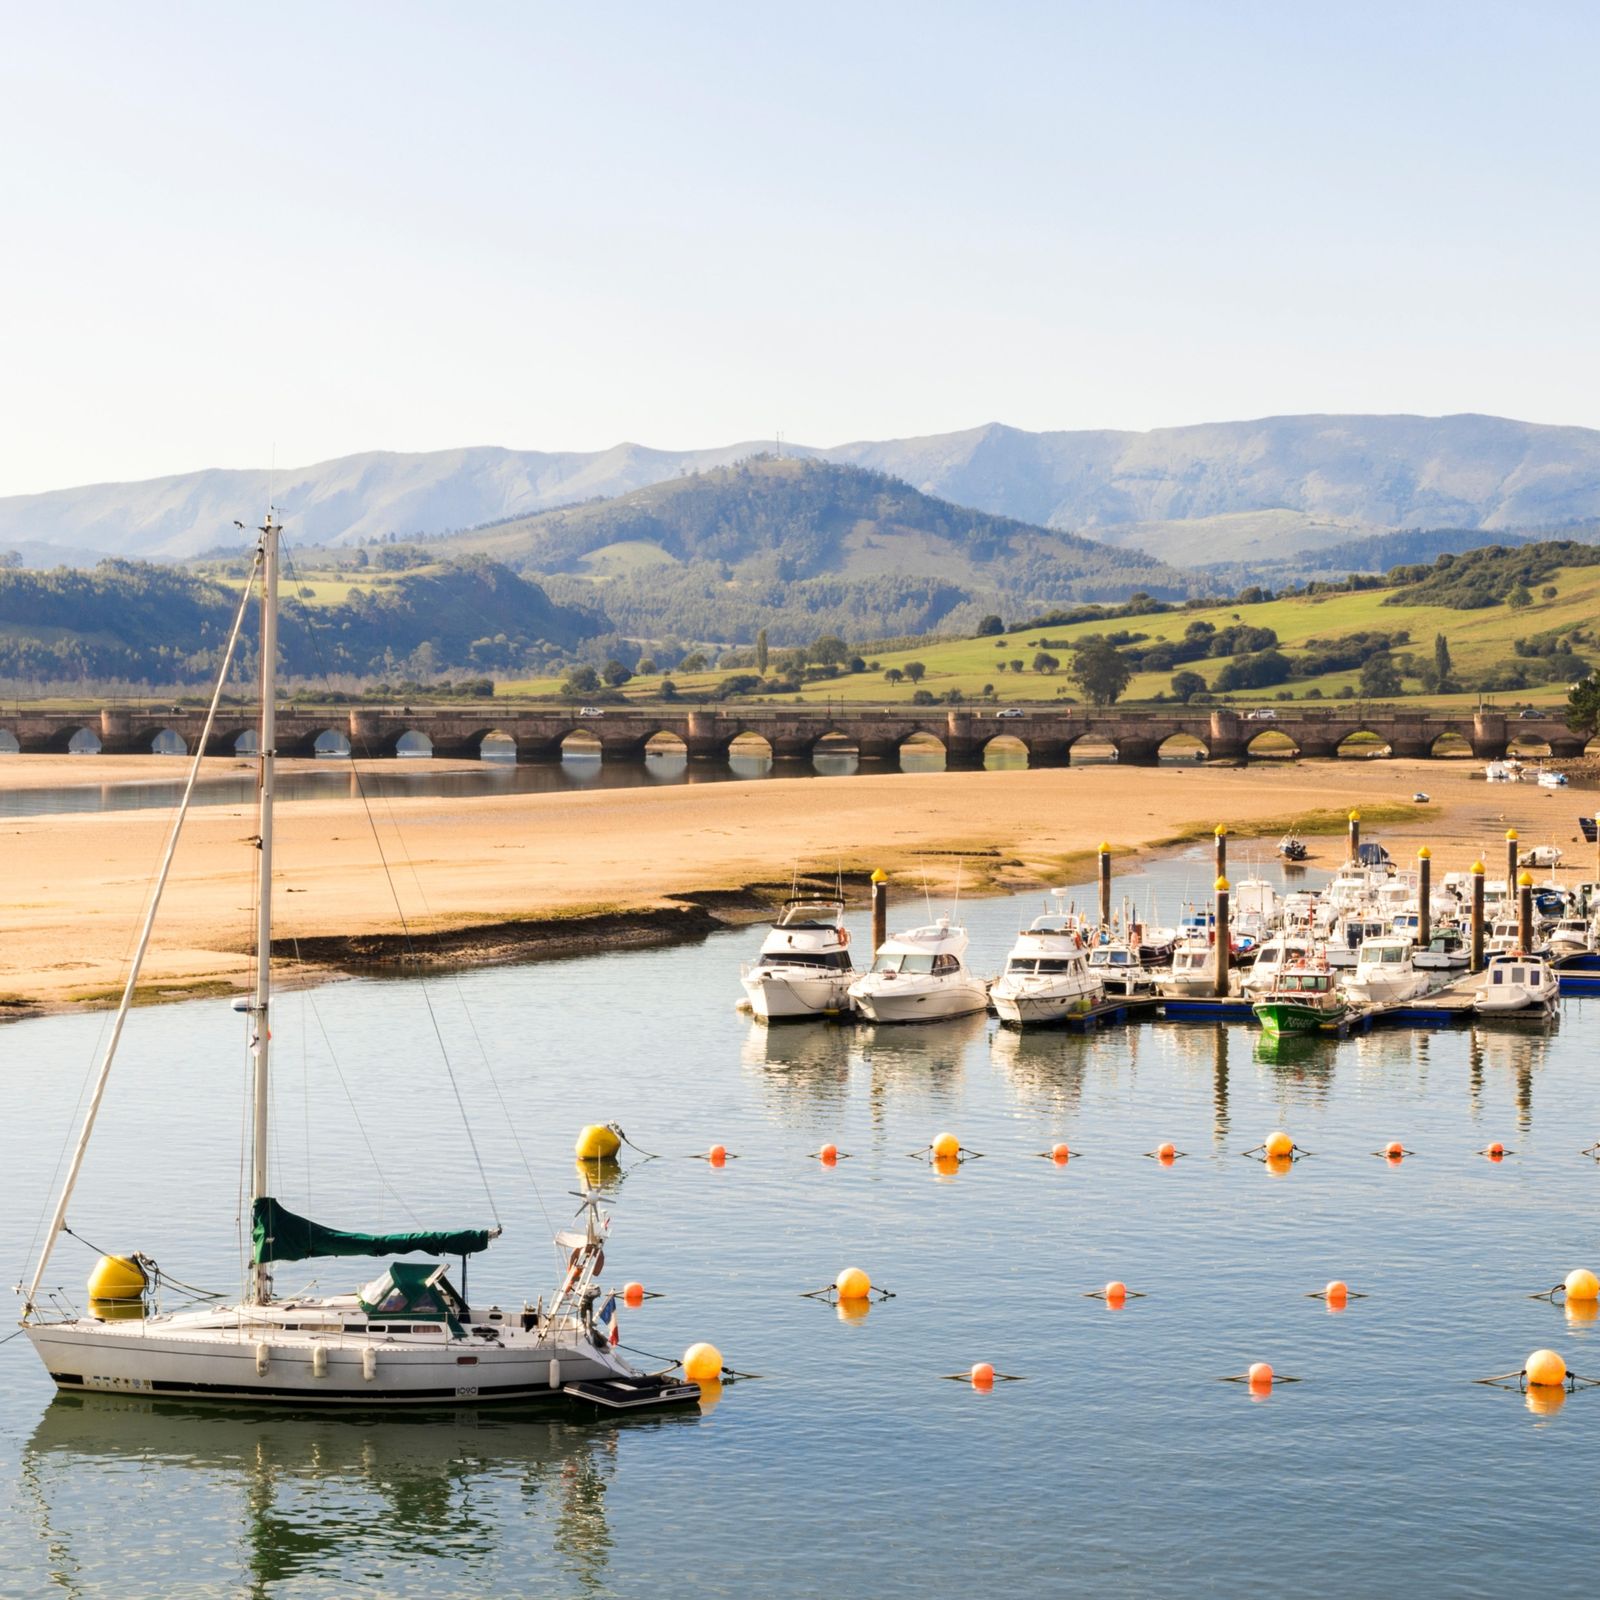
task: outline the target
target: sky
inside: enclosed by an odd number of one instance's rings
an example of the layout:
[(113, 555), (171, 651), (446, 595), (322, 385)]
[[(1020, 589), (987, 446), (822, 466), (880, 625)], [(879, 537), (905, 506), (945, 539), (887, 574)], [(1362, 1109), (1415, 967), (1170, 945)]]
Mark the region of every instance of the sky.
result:
[(6, 4), (0, 8), (0, 495), (223, 466), (299, 465), (367, 449), (693, 447), (774, 436), (819, 446), (1004, 423), (1031, 429), (1131, 428), (1312, 411), (1486, 412), (1600, 427), (1596, 64), (1600, 6), (1528, 0), (1251, 3), (1247, 0), (809, 4), (362, 4)]

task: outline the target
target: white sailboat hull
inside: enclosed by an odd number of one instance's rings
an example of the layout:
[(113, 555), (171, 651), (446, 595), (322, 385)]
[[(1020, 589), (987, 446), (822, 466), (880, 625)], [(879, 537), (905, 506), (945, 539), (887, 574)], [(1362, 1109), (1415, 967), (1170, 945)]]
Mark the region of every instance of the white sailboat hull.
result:
[(1097, 984), (1086, 986), (1080, 982), (1057, 986), (1044, 985), (1010, 986), (1002, 979), (990, 989), (990, 999), (999, 1018), (1003, 1023), (1020, 1027), (1047, 1025), (1061, 1022), (1087, 1011), (1103, 997), (1103, 989)]
[(139, 1393), (260, 1404), (389, 1406), (446, 1404), (453, 1407), (558, 1397), (566, 1384), (635, 1377), (633, 1369), (582, 1335), (565, 1333), (501, 1344), (478, 1338), (446, 1340), (443, 1328), (434, 1336), (395, 1339), (380, 1333), (309, 1336), (266, 1327), (178, 1326), (173, 1319), (118, 1322), (80, 1321), (29, 1324), (26, 1332), (53, 1379), (62, 1390)]

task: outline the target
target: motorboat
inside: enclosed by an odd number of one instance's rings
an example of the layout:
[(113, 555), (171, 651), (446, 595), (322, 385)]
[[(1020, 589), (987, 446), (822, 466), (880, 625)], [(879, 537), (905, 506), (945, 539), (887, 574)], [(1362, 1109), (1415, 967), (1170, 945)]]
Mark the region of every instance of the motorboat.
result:
[(1411, 940), (1391, 936), (1365, 939), (1360, 946), (1354, 970), (1342, 983), (1347, 998), (1357, 1003), (1376, 1005), (1416, 998), (1428, 989), (1428, 978), (1415, 969)]
[(741, 982), (754, 1016), (765, 1021), (825, 1016), (850, 1010), (849, 986), (856, 976), (849, 951), (849, 934), (844, 925), (844, 903), (838, 898), (793, 897), (785, 901), (778, 918), (767, 935), (756, 960), (741, 966)]
[(1559, 981), (1549, 963), (1540, 956), (1514, 951), (1492, 957), (1485, 971), (1483, 984), (1473, 1003), (1475, 1011), (1485, 1014), (1552, 1009), (1559, 993)]
[(1470, 962), (1468, 942), (1459, 930), (1452, 928), (1433, 930), (1426, 948), (1413, 947), (1412, 958), (1413, 965), (1420, 970), (1454, 971), (1464, 969)]
[(1588, 919), (1580, 916), (1565, 916), (1558, 921), (1548, 937), (1551, 956), (1556, 957), (1590, 952), (1594, 948), (1592, 927)]
[(1287, 862), (1297, 863), (1305, 861), (1309, 854), (1308, 847), (1292, 829), (1282, 837), (1277, 846), (1277, 852)]
[(1174, 950), (1169, 974), (1158, 983), (1158, 993), (1174, 997), (1214, 996), (1216, 990), (1216, 952), (1214, 943), (1202, 937), (1184, 940)]
[(969, 942), (964, 928), (953, 926), (947, 916), (933, 923), (890, 936), (877, 952), (873, 967), (850, 984), (848, 994), (857, 1011), (869, 1021), (881, 1023), (913, 1022), (965, 1016), (986, 1010), (988, 997), (984, 983), (971, 972), (962, 958)]
[(1568, 786), (1569, 779), (1566, 773), (1555, 769), (1541, 768), (1536, 779), (1539, 786), (1550, 788)]
[(1359, 961), (1359, 952), (1364, 943), (1390, 934), (1392, 926), (1390, 918), (1371, 914), (1348, 914), (1339, 918), (1327, 938), (1325, 957), (1330, 966), (1340, 969), (1352, 969)]
[(1334, 973), (1324, 965), (1300, 962), (1279, 972), (1271, 986), (1254, 1002), (1252, 1009), (1266, 1034), (1313, 1032), (1340, 1021), (1348, 1011), (1347, 1001), (1337, 988)]
[(1259, 947), (1252, 967), (1242, 980), (1241, 989), (1246, 996), (1254, 998), (1265, 993), (1272, 988), (1281, 972), (1292, 966), (1305, 962), (1312, 954), (1311, 939), (1287, 934), (1271, 936)]
[(1144, 966), (1137, 951), (1123, 941), (1108, 940), (1091, 947), (1088, 957), (1088, 966), (1092, 975), (1100, 981), (1107, 996), (1124, 997), (1153, 995), (1158, 981), (1166, 976), (1166, 969)]
[(1104, 985), (1088, 968), (1088, 950), (1077, 919), (1069, 914), (1052, 913), (1039, 916), (1018, 937), (1010, 952), (1004, 972), (990, 987), (989, 998), (1002, 1023), (1023, 1027), (1058, 1022), (1088, 1010), (1104, 998)]
[(1511, 758), (1487, 762), (1484, 771), (1485, 780), (1492, 782), (1518, 782), (1522, 780), (1525, 769), (1521, 762)]

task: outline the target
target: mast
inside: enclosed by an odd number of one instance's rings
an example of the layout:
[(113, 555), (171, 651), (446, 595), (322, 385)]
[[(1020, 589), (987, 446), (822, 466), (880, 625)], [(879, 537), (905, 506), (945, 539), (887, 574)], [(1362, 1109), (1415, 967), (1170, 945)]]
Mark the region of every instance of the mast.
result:
[[(268, 1154), (270, 1091), (269, 1080), (273, 813), (275, 766), (275, 718), (279, 552), (279, 528), (271, 510), (261, 530), (262, 601), (261, 606), (261, 717), (259, 735), (259, 803), (256, 956), (256, 976), (253, 1003), (253, 1112), (252, 1201), (259, 1201), (269, 1196)], [(271, 1268), (263, 1262), (253, 1266), (249, 1300), (259, 1305), (272, 1299)]]

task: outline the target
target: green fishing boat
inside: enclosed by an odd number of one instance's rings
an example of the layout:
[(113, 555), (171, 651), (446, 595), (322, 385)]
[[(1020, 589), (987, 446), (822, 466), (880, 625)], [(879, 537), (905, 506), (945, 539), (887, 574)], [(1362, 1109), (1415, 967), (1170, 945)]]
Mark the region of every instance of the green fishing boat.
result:
[(1271, 988), (1252, 1008), (1265, 1033), (1274, 1035), (1315, 1032), (1342, 1019), (1350, 1007), (1335, 986), (1333, 974), (1326, 969), (1300, 966), (1283, 971)]

